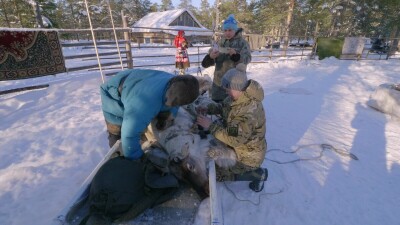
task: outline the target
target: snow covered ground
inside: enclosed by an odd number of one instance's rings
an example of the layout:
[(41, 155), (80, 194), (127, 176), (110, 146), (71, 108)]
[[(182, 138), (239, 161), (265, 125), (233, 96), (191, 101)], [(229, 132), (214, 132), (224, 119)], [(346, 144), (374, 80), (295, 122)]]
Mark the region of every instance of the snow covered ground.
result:
[[(218, 187), (226, 225), (261, 224), (291, 225), (296, 224), (318, 225), (325, 224), (369, 225), (384, 224), (399, 224), (398, 214), (400, 207), (400, 119), (377, 111), (366, 105), (370, 95), (381, 83), (400, 83), (400, 60), (340, 61), (331, 57), (321, 61), (309, 60), (282, 60), (259, 64), (250, 64), (247, 76), (260, 82), (265, 92), (264, 105), (266, 109), (268, 152), (263, 165), (269, 169), (270, 175), (263, 192), (255, 193), (249, 190), (246, 182), (220, 183)], [(101, 79), (97, 71), (56, 75), (17, 81), (0, 81), (0, 91), (18, 87), (49, 83), (49, 88), (15, 93), (0, 96), (0, 225), (40, 225), (55, 224), (54, 219), (75, 194), (81, 184), (108, 151), (106, 130), (101, 110), (99, 91)], [(151, 68), (174, 72), (173, 66)], [(196, 74), (198, 65), (193, 65), (188, 72)], [(203, 75), (211, 74), (212, 69), (203, 70)], [(199, 215), (200, 219), (207, 210), (201, 209)], [(350, 152), (359, 159), (351, 158)]]

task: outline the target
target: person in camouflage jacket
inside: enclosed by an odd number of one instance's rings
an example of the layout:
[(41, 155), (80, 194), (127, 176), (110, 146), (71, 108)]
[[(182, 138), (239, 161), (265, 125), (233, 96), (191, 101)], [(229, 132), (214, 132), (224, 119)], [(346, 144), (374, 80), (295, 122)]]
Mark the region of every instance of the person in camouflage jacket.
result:
[(242, 36), (243, 28), (238, 28), (237, 23), (233, 15), (229, 15), (227, 19), (225, 20), (223, 25), (224, 35), (218, 42), (216, 45), (209, 50), (209, 54), (206, 55), (202, 62), (202, 66), (205, 68), (215, 65), (215, 68), (213, 80), (213, 85), (211, 91), (211, 97), (213, 101), (219, 102), (223, 101), (227, 96), (226, 92), (221, 86), (221, 81), (224, 74), (230, 69), (235, 67), (242, 71), (246, 71), (247, 64), (251, 63), (251, 54), (250, 47), (248, 43)]
[(267, 144), (265, 137), (266, 131), (266, 120), (265, 113), (262, 102), (264, 95), (263, 89), (257, 81), (249, 79), (248, 81), (245, 73), (234, 68), (228, 71), (223, 77), (221, 81), (222, 86), (229, 95), (222, 103), (213, 104), (209, 104), (206, 109), (199, 109), (208, 114), (217, 114), (221, 115), (221, 120), (215, 120), (214, 122), (209, 118), (205, 116), (199, 115), (197, 121), (198, 125), (201, 125), (204, 129), (208, 129), (217, 140), (234, 149), (237, 156), (237, 163), (226, 171), (221, 171), (221, 168), (217, 168), (219, 176), (226, 176), (219, 180), (250, 180), (255, 182), (250, 183), (250, 188), (256, 191), (261, 191), (268, 174), (266, 169), (260, 168), (266, 154)]

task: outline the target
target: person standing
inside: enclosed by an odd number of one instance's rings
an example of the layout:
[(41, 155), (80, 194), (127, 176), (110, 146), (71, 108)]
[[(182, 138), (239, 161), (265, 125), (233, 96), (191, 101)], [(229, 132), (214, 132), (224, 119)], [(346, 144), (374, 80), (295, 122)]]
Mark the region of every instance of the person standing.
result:
[(160, 130), (166, 128), (167, 121), (171, 121), (177, 115), (178, 107), (193, 102), (199, 95), (199, 84), (197, 78), (191, 75), (178, 76), (162, 71), (146, 69), (131, 69), (120, 72), (105, 83), (100, 86), (103, 115), (106, 122), (108, 134), (109, 146), (113, 146), (116, 141), (121, 139), (122, 148), (122, 152), (125, 157), (132, 160), (139, 159), (144, 155), (140, 144), (141, 137), (152, 120), (157, 119), (156, 127)]
[(218, 42), (218, 43), (209, 50), (209, 54), (206, 55), (202, 62), (202, 66), (205, 68), (215, 65), (215, 68), (213, 80), (213, 85), (211, 91), (211, 96), (212, 100), (219, 102), (223, 101), (227, 96), (226, 92), (221, 86), (221, 81), (223, 76), (229, 69), (236, 68), (240, 70), (245, 72), (247, 66), (251, 61), (251, 54), (250, 47), (247, 41), (242, 37), (242, 33), (243, 29), (238, 27), (237, 21), (235, 20), (234, 15), (230, 14), (223, 24), (222, 28), (224, 33), (222, 38)]
[[(227, 169), (217, 167), (217, 177), (219, 181), (231, 180), (236, 181), (250, 181), (249, 186), (253, 191), (258, 192), (263, 190), (264, 182), (268, 176), (268, 170), (260, 167), (265, 157), (267, 147), (267, 143), (265, 138), (266, 132), (266, 118), (264, 108), (262, 102), (264, 98), (264, 93), (263, 89), (259, 83), (252, 79), (248, 80), (245, 73), (235, 68), (228, 70), (221, 80), (221, 85), (229, 95), (222, 103), (211, 103), (205, 108), (196, 109), (200, 112), (197, 118), (197, 123), (210, 132), (216, 140), (221, 142), (234, 150), (237, 156), (237, 160), (235, 165)], [(224, 148), (217, 148), (209, 152), (209, 157), (223, 155)], [(221, 119), (213, 121), (201, 113), (221, 115)]]
[(176, 57), (176, 62), (175, 64), (177, 69), (179, 69), (179, 75), (184, 75), (187, 68), (190, 67), (190, 63), (189, 61), (187, 49), (188, 49), (188, 42), (186, 38), (184, 37), (185, 33), (183, 30), (180, 30), (174, 40), (174, 44), (177, 49), (176, 48), (176, 52), (175, 59)]

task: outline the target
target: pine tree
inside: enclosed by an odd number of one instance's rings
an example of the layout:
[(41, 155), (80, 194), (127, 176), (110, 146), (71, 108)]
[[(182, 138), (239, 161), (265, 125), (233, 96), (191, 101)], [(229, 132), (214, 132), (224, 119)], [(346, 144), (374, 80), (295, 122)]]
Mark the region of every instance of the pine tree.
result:
[(174, 9), (174, 7), (171, 0), (162, 0), (160, 8), (160, 11), (165, 11)]
[(212, 29), (213, 27), (213, 18), (215, 18), (215, 16), (212, 12), (214, 11), (212, 10), (211, 10), (210, 6), (207, 0), (201, 0), (200, 7), (200, 9), (196, 12), (194, 12), (196, 17), (203, 26), (209, 29)]

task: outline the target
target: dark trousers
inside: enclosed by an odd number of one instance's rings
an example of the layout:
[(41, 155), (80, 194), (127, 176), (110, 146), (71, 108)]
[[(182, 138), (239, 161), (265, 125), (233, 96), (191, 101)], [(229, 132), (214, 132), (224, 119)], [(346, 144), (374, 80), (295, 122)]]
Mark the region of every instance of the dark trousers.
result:
[(109, 145), (110, 149), (117, 141), (118, 140), (122, 139), (121, 138), (121, 136), (120, 135), (116, 135), (109, 132), (108, 133), (108, 137)]
[(108, 134), (109, 147), (111, 148), (116, 142), (116, 141), (121, 139), (121, 126), (113, 124), (110, 123), (106, 121), (106, 123)]

